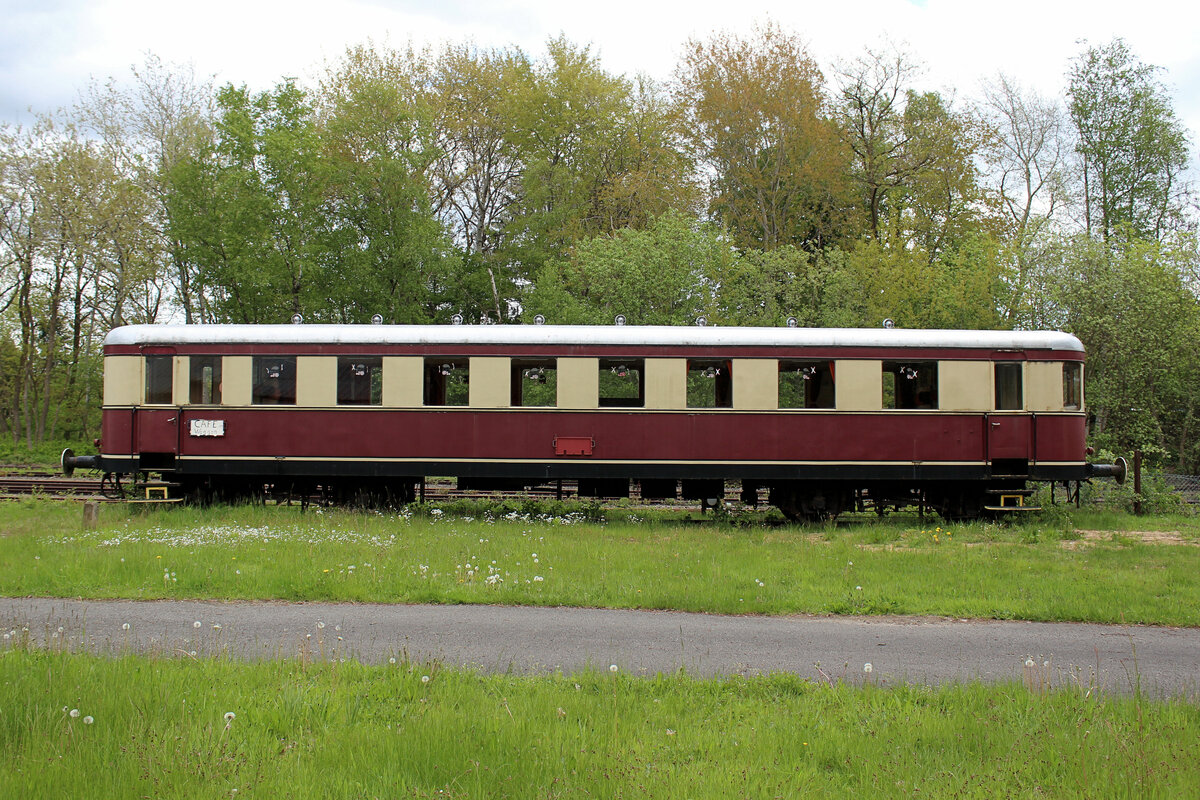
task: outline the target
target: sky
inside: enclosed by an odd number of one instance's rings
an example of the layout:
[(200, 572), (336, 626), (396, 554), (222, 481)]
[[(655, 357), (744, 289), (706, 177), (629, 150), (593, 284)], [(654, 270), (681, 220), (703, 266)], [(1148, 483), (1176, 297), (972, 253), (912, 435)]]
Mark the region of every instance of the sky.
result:
[(1200, 140), (1200, 8), (1185, 0), (1007, 0), (1001, 3), (972, 0), (761, 0), (665, 2), (634, 0), (571, 3), (558, 0), (212, 0), (202, 3), (171, 0), (0, 0), (0, 122), (29, 123), (31, 114), (70, 106), (90, 80), (125, 79), (151, 52), (168, 64), (190, 64), (197, 76), (266, 90), (286, 76), (312, 80), (350, 46), (368, 42), (397, 48), (469, 41), (483, 47), (517, 46), (534, 56), (543, 54), (545, 41), (560, 34), (577, 44), (589, 44), (609, 72), (668, 80), (686, 42), (722, 30), (745, 35), (767, 20), (801, 36), (828, 77), (839, 60), (848, 61), (889, 41), (906, 49), (926, 65), (918, 86), (967, 98), (977, 96), (981, 81), (1002, 71), (1022, 85), (1051, 96), (1062, 96), (1070, 60), (1088, 44), (1103, 44), (1120, 35), (1143, 61), (1165, 68), (1160, 76), (1174, 96), (1176, 111), (1190, 129), (1193, 148)]

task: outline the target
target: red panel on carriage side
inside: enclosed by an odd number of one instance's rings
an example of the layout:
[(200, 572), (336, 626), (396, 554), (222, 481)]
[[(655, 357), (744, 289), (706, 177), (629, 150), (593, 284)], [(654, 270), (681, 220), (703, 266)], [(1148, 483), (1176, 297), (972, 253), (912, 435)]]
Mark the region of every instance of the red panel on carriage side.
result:
[[(557, 460), (555, 441), (574, 436), (594, 440), (593, 459), (670, 461), (877, 461), (916, 462), (961, 461), (981, 462), (985, 459), (984, 414), (920, 414), (623, 412), (392, 410), (313, 410), (261, 408), (182, 410), (182, 455), (362, 459), (399, 458), (430, 460), (448, 459)], [(189, 419), (223, 419), (223, 436), (191, 436)]]
[(1083, 462), (1086, 458), (1086, 420), (1084, 414), (1037, 414), (1034, 421), (1036, 459), (1040, 462)]
[(134, 420), (134, 428), (138, 452), (167, 453), (175, 453), (178, 445), (178, 423), (179, 411), (175, 408), (166, 409), (141, 407), (136, 410)]
[(130, 408), (114, 408), (102, 410), (101, 441), (102, 452), (113, 455), (129, 455), (133, 453), (133, 427), (134, 410)]

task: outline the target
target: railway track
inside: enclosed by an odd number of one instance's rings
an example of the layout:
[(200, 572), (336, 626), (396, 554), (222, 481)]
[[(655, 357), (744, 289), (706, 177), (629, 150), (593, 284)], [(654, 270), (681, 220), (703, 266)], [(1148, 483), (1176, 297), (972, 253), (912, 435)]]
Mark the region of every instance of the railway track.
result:
[(0, 499), (11, 499), (35, 495), (67, 499), (103, 500), (99, 478), (67, 478), (46, 473), (32, 473), (34, 474), (0, 475)]
[[(118, 502), (116, 498), (103, 496), (100, 477), (63, 477), (44, 472), (26, 472), (17, 474), (0, 474), (0, 499), (16, 499), (32, 496), (70, 500), (88, 500)], [(525, 490), (483, 491), (458, 489), (452, 479), (433, 479), (425, 484), (423, 495), (426, 502), (444, 502), (458, 500), (498, 499), (503, 500), (536, 500), (579, 499), (577, 482), (564, 480), (561, 486), (544, 486)], [(641, 500), (636, 491), (631, 492), (630, 501), (642, 505), (652, 505), (658, 508), (689, 508), (696, 504), (682, 501)], [(735, 501), (739, 498), (735, 488), (726, 492), (726, 502)], [(614, 500), (601, 499), (602, 504), (613, 504)]]

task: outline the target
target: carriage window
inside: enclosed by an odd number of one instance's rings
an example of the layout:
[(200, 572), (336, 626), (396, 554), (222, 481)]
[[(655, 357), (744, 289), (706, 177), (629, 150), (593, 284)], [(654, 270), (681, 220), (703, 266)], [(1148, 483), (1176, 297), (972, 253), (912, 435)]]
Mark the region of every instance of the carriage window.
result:
[(424, 370), (424, 404), (428, 406), (467, 406), (469, 402), (469, 358), (430, 357), (425, 359)]
[(1076, 363), (1063, 363), (1063, 405), (1065, 410), (1078, 410), (1082, 408), (1082, 395), (1083, 391), (1082, 376), (1082, 364)]
[(287, 356), (255, 356), (253, 362), (252, 404), (294, 405), (296, 401), (296, 358)]
[(172, 374), (173, 356), (147, 356), (145, 360), (146, 373), (145, 394), (145, 404), (172, 404)]
[(732, 406), (732, 377), (731, 362), (727, 360), (708, 360), (694, 359), (687, 362), (687, 407), (692, 408), (727, 408)]
[(645, 407), (645, 372), (643, 359), (599, 359), (599, 397), (598, 406), (603, 407)]
[(834, 379), (834, 367), (832, 361), (779, 361), (779, 377), (778, 402), (779, 408), (814, 408), (827, 409), (835, 407)]
[(1000, 410), (1019, 410), (1023, 408), (1023, 384), (1022, 379), (1023, 367), (1022, 363), (1010, 363), (995, 363), (995, 409)]
[(521, 359), (513, 358), (511, 362), (511, 403), (512, 407), (529, 406), (548, 406), (552, 407), (557, 405), (557, 371), (555, 359)]
[(339, 357), (337, 371), (337, 404), (342, 405), (380, 405), (382, 401), (382, 357)]
[(938, 409), (938, 390), (937, 361), (892, 362), (886, 361), (882, 363), (883, 377), (883, 388), (882, 405), (884, 409)]
[(189, 365), (190, 383), (189, 402), (193, 404), (215, 405), (221, 403), (221, 370), (222, 360), (220, 356), (191, 356)]

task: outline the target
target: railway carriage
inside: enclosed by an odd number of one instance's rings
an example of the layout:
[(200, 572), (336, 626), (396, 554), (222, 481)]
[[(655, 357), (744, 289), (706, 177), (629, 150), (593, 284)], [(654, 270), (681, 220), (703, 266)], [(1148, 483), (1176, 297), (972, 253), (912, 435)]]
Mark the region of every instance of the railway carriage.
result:
[(682, 497), (715, 504), (729, 481), (740, 482), (743, 500), (754, 503), (761, 491), (790, 518), (824, 518), (852, 509), (921, 503), (951, 518), (978, 517), (985, 509), (1022, 506), (1031, 481), (1081, 481), (1095, 475), (1119, 475), (1119, 467), (1086, 462), (1082, 345), (1075, 337), (1059, 332), (529, 325), (466, 326), (296, 325), (127, 326), (106, 337), (102, 442), (99, 456), (64, 458), (64, 467), (91, 465), (115, 476), (154, 472), (183, 494), (198, 500), (255, 496), (271, 489), (410, 500), (424, 476), (453, 476), (466, 488), (513, 488), (575, 479), (583, 496), (625, 496), (634, 482), (643, 497)]

